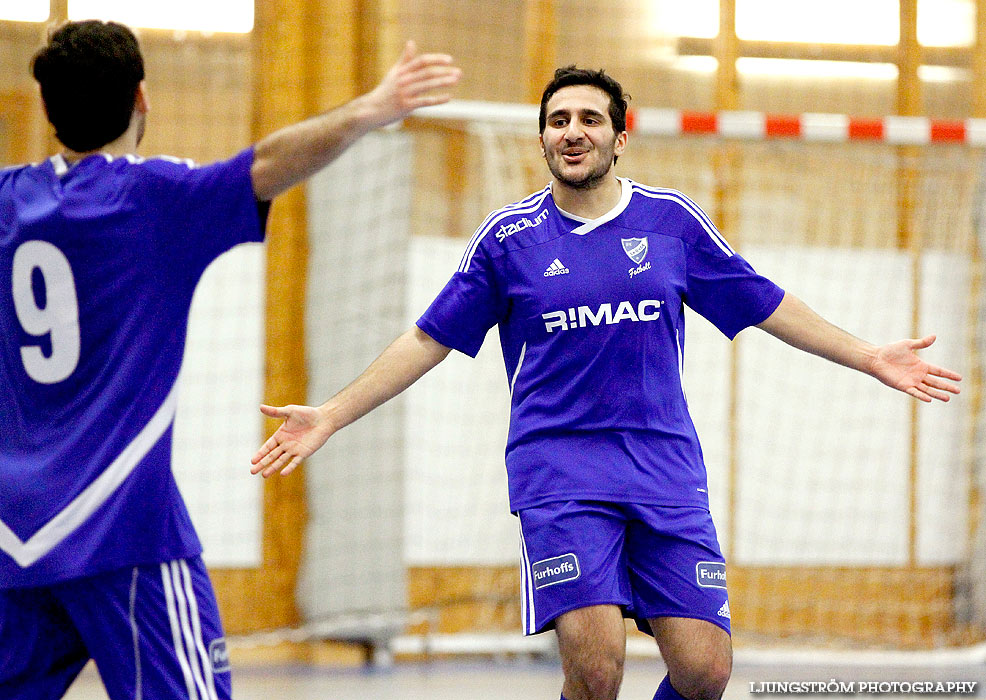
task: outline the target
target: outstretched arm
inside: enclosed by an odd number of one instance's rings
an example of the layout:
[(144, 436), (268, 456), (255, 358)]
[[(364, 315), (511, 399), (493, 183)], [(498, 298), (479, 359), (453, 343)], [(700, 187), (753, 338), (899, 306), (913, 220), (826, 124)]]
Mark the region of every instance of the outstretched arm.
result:
[(414, 327), (395, 340), (359, 377), (320, 407), (292, 405), (281, 407), (261, 406), (261, 411), (269, 417), (285, 419), (283, 423), (252, 458), (252, 474), (261, 473), (266, 478), (281, 470), (282, 475), (288, 475), (300, 462), (321, 447), (332, 434), (363, 416), (403, 391), (448, 356), (450, 348), (440, 344), (418, 328)]
[(914, 351), (929, 347), (936, 340), (934, 335), (918, 340), (903, 340), (883, 346), (875, 346), (856, 337), (826, 321), (795, 296), (786, 293), (778, 308), (758, 327), (797, 348), (870, 375), (887, 385), (926, 402), (934, 400), (949, 401), (949, 393), (959, 394), (959, 388), (947, 380), (961, 381), (961, 376), (953, 371), (930, 364), (922, 360)]
[(404, 118), (417, 108), (444, 103), (451, 98), (447, 90), (456, 84), (462, 72), (452, 64), (452, 58), (444, 54), (418, 54), (414, 43), (408, 41), (400, 58), (374, 90), (328, 112), (279, 130), (259, 141), (255, 147), (254, 161), (251, 171), (255, 195), (259, 201), (267, 201), (325, 167), (355, 141), (372, 130)]

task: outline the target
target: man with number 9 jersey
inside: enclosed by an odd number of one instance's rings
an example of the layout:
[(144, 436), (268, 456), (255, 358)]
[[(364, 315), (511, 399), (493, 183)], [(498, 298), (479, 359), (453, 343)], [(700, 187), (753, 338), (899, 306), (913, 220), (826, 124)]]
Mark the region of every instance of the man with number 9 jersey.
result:
[(185, 159), (136, 157), (149, 107), (141, 52), (132, 31), (118, 24), (90, 21), (67, 24), (55, 31), (31, 63), (47, 112), (64, 151), (38, 164), (0, 170), (0, 489), (0, 698), (36, 700), (61, 697), (88, 659), (93, 657), (111, 698), (229, 698), (229, 664), (213, 592), (200, 556), (201, 547), (170, 469), (171, 435), (190, 304), (198, 279), (213, 260), (237, 244), (263, 240), (267, 205), (274, 196), (321, 169), (361, 135), (425, 105), (449, 99), (432, 91), (454, 85), (460, 74), (446, 55), (417, 55), (413, 43), (374, 91), (327, 113), (278, 131), (228, 160), (201, 167)]

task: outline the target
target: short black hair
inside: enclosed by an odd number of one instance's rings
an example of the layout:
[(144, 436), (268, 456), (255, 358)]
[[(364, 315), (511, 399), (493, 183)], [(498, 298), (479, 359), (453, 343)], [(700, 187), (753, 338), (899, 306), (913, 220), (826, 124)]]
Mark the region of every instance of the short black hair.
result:
[(539, 117), (539, 133), (543, 134), (546, 126), (546, 107), (549, 100), (562, 88), (577, 85), (586, 85), (598, 88), (607, 93), (610, 99), (609, 114), (616, 134), (626, 131), (626, 118), (630, 96), (625, 93), (621, 85), (603, 70), (581, 69), (572, 64), (556, 70), (552, 79), (546, 86), (542, 94)]
[(39, 84), (47, 116), (55, 129), (56, 137), (67, 147), (78, 152), (95, 150), (119, 138), (129, 127), (139, 84), (144, 78), (144, 63), (136, 37), (130, 29), (120, 24), (95, 20), (65, 23), (49, 36), (48, 43), (35, 54), (31, 61), (31, 72)]

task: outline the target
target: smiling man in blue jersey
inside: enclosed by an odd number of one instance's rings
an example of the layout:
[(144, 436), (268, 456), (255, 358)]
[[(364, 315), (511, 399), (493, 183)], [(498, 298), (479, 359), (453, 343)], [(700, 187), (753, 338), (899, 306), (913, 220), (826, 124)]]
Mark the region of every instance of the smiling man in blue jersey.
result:
[(231, 683), (221, 624), (198, 541), (170, 469), (171, 434), (190, 303), (197, 281), (212, 260), (238, 243), (263, 240), (268, 201), (323, 167), (365, 132), (404, 117), (417, 107), (443, 102), (461, 73), (444, 54), (418, 55), (412, 43), (375, 90), (327, 113), (278, 131), (228, 160), (201, 167), (176, 158), (135, 156), (149, 110), (142, 55), (133, 32), (119, 24), (88, 21), (67, 24), (55, 31), (31, 62), (46, 111), (64, 150), (39, 164), (0, 170), (0, 500), (0, 699), (41, 700), (61, 697), (87, 661), (94, 658), (110, 698), (218, 700), (231, 697)]
[(605, 73), (568, 67), (558, 70), (542, 94), (539, 144), (553, 179), (545, 189), (490, 214), (470, 240), (457, 271), (414, 327), (400, 337), (355, 381), (320, 407), (261, 407), (265, 414), (286, 420), (254, 457), (254, 474), (287, 473), (337, 431), (406, 388), (455, 349), (475, 357), (489, 329), (497, 325), (509, 384), (511, 413), (506, 455), (510, 502), (521, 523), (522, 616), (525, 634), (556, 629), (565, 677), (561, 698), (569, 700), (610, 700), (618, 695), (625, 652), (624, 616), (655, 637), (668, 670), (655, 699), (715, 700), (722, 695), (731, 671), (730, 619), (724, 562), (709, 511), (705, 465), (681, 386), (685, 304), (707, 318), (729, 338), (754, 325), (801, 349), (864, 372), (923, 401), (948, 400), (960, 376), (922, 361), (913, 351), (931, 345), (933, 336), (875, 347), (835, 327), (752, 269), (727, 243), (704, 212), (683, 194), (618, 178), (612, 169), (627, 146), (627, 99), (620, 85)]

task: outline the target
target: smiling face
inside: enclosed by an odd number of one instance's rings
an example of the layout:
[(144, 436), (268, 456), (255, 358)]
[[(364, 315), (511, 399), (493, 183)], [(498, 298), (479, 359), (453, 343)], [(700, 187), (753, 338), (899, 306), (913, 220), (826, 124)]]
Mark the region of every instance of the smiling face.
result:
[(588, 85), (573, 85), (559, 89), (547, 102), (545, 126), (539, 140), (548, 168), (556, 181), (574, 189), (592, 189), (604, 182), (614, 163), (615, 158), (623, 153), (627, 139), (626, 130), (616, 134), (609, 112), (609, 95), (599, 88)]

